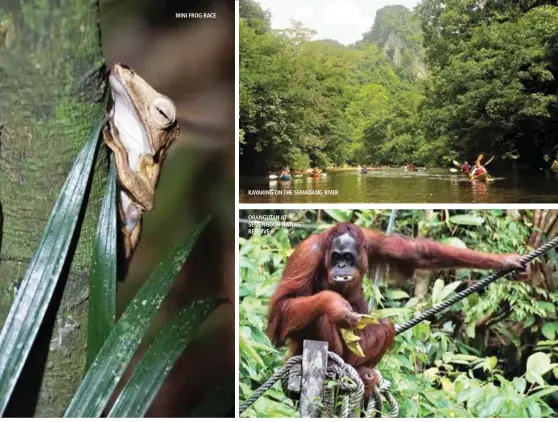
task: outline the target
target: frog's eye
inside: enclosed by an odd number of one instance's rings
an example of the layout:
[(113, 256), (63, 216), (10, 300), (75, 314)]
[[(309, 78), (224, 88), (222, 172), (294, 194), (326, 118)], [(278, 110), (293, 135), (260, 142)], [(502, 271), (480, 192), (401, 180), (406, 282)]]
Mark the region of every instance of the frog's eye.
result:
[(173, 103), (167, 97), (159, 96), (150, 104), (149, 109), (150, 114), (153, 120), (159, 127), (164, 128), (171, 126), (175, 122), (176, 118), (176, 109)]

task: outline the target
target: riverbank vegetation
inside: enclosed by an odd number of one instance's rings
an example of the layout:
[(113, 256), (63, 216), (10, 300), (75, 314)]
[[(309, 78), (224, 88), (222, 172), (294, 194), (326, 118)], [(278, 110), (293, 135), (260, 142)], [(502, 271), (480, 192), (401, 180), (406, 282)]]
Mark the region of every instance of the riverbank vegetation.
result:
[[(377, 369), (392, 383), (391, 390), (400, 407), (399, 417), (541, 417), (555, 415), (558, 410), (558, 324), (557, 305), (558, 254), (551, 250), (533, 264), (531, 278), (527, 282), (496, 281), (479, 294), (474, 294), (457, 303), (428, 322), (422, 323), (396, 337), (394, 348), (384, 356)], [(247, 223), (240, 226), (239, 267), (241, 279), (239, 295), (240, 397), (241, 404), (285, 362), (286, 348), (275, 349), (266, 335), (268, 301), (279, 281), (286, 261), (295, 246), (312, 233), (321, 231), (338, 221), (352, 221), (361, 226), (386, 231), (390, 210), (326, 211), (291, 210), (282, 221), (294, 222), (294, 228), (275, 228), (268, 234), (249, 234)], [(410, 236), (424, 236), (456, 246), (497, 253), (527, 253), (558, 234), (557, 211), (473, 210), (399, 210), (395, 222), (394, 233)], [(364, 279), (364, 292), (367, 298), (374, 298), (374, 310), (381, 310), (398, 324), (402, 324), (479, 280), (491, 272), (474, 270), (418, 271), (412, 279), (399, 285), (389, 280)], [(278, 382), (242, 416), (273, 417), (298, 416), (296, 403), (284, 395)], [(249, 215), (261, 213), (269, 216), (270, 210), (250, 211), (241, 210), (241, 220), (253, 222)]]
[(402, 6), (387, 6), (377, 12), (374, 25), (353, 45), (345, 46), (333, 40), (316, 40), (316, 33), (296, 22), (285, 30), (271, 29), (270, 16), (255, 0), (240, 0), (240, 170), (243, 175), (260, 174), (285, 166), (298, 169), (356, 164), (379, 165), (401, 165), (408, 161), (419, 165), (448, 166), (453, 159), (472, 160), (480, 153), (497, 156), (499, 162), (515, 163), (535, 169), (550, 167), (558, 152), (558, 9), (552, 1), (530, 0), (491, 2), (472, 0), (423, 0), (413, 12)]

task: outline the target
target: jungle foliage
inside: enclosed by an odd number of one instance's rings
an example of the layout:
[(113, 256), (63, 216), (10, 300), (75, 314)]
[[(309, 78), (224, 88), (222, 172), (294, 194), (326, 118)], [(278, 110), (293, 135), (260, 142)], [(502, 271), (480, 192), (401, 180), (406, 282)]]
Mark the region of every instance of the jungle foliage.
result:
[(245, 174), (258, 174), (284, 166), (302, 170), (310, 166), (339, 166), (347, 164), (400, 164), (409, 161), (422, 165), (448, 165), (452, 159), (471, 159), (482, 152), (536, 168), (547, 167), (558, 157), (558, 117), (556, 77), (558, 73), (558, 8), (553, 1), (537, 1), (423, 0), (413, 13), (402, 6), (388, 6), (378, 11), (373, 27), (355, 45), (345, 46), (333, 40), (315, 40), (315, 33), (294, 21), (290, 29), (274, 30), (270, 24), (270, 15), (253, 0), (240, 0), (240, 87), (241, 171)]
[[(422, 323), (396, 337), (396, 344), (377, 366), (384, 376), (392, 382), (392, 391), (400, 407), (400, 417), (539, 417), (555, 415), (558, 409), (558, 293), (556, 289), (558, 270), (558, 253), (552, 251), (539, 260), (530, 281), (524, 283), (501, 280), (490, 285), (483, 293), (470, 296), (438, 315), (430, 323)], [(265, 333), (267, 308), (270, 297), (279, 280), (287, 258), (297, 244), (312, 233), (320, 231), (338, 221), (352, 221), (361, 226), (385, 231), (389, 217), (389, 210), (347, 211), (319, 211), (293, 210), (288, 213), (287, 220), (303, 223), (301, 228), (274, 228), (270, 234), (249, 234), (245, 223), (241, 225), (240, 252), (239, 264), (241, 277), (239, 314), (240, 328), (240, 402), (244, 401), (285, 362), (286, 349), (275, 350)], [(481, 251), (526, 253), (531, 249), (532, 229), (538, 218), (533, 211), (476, 210), (472, 211), (434, 211), (400, 210), (397, 215), (394, 233), (410, 236), (427, 236), (436, 240)], [(405, 284), (398, 285), (388, 280), (373, 281), (366, 277), (364, 283), (365, 294), (377, 304), (376, 309), (400, 324), (467, 287), (491, 272), (466, 269), (419, 274)], [(277, 383), (242, 416), (274, 417), (297, 416), (296, 403), (285, 396)]]

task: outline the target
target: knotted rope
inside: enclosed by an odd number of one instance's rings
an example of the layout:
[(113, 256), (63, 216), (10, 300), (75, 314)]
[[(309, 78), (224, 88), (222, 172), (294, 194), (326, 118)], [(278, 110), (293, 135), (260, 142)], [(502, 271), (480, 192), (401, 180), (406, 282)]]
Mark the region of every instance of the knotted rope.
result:
[(389, 390), (391, 386), (391, 382), (384, 379), (380, 372), (376, 369), (372, 369), (378, 374), (378, 385), (374, 387), (365, 412), (365, 416), (370, 418), (374, 417), (381, 412), (383, 406), (382, 403), (382, 394), (390, 405), (392, 409), (388, 417), (397, 418), (399, 411), (399, 407), (395, 399)]

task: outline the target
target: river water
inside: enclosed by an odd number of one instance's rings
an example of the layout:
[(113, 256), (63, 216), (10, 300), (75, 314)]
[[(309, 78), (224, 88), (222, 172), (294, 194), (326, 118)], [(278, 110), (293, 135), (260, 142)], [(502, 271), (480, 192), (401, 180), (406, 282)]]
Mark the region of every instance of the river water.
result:
[(402, 169), (384, 169), (370, 170), (366, 175), (354, 170), (329, 171), (326, 175), (316, 179), (310, 177), (294, 178), (289, 183), (271, 181), (267, 178), (241, 178), (240, 191), (240, 201), (246, 203), (428, 203), (558, 203), (558, 173), (549, 170), (536, 173), (523, 173), (509, 170), (491, 173), (493, 180), (487, 183), (470, 181), (466, 178), (442, 168), (420, 169), (416, 172), (406, 172)]

